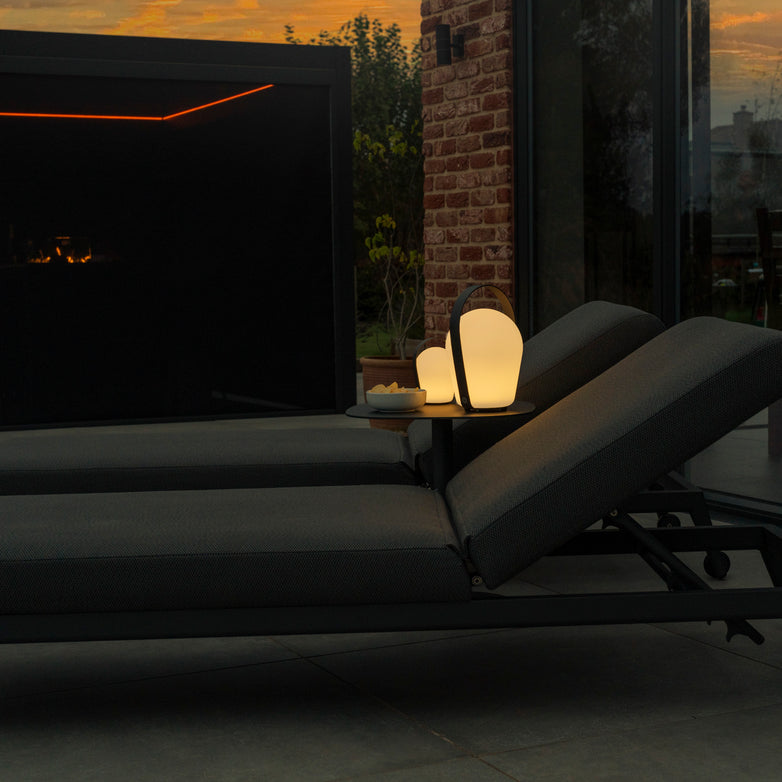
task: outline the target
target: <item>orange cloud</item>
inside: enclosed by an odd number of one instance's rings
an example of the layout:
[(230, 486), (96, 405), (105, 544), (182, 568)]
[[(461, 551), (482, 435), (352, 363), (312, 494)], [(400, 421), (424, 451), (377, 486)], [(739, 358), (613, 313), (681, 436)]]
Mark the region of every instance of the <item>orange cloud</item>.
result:
[(746, 24), (756, 24), (765, 22), (771, 20), (771, 15), (763, 12), (756, 12), (752, 14), (733, 14), (727, 13), (718, 14), (711, 19), (711, 29), (722, 30)]

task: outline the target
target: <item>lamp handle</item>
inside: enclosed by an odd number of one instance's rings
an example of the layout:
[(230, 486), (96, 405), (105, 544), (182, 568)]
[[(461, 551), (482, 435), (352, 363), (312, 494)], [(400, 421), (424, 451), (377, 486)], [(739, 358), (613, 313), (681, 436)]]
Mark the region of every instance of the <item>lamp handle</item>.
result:
[(504, 292), (496, 286), (491, 284), (474, 284), (465, 289), (457, 299), (451, 313), (449, 326), (454, 366), (457, 382), (459, 399), (463, 407), (469, 411), (473, 409), (469, 397), (459, 326), (462, 310), (468, 298), (479, 289), (486, 288), (491, 288), (502, 307), (502, 312), (506, 315), (515, 323), (514, 311), (508, 298)]

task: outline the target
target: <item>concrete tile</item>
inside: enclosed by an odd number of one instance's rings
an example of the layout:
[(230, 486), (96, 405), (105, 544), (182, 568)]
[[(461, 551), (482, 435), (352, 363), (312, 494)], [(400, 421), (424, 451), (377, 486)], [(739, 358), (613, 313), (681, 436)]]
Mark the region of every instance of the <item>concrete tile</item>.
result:
[(103, 642), (0, 645), (0, 700), (48, 692), (60, 692), (79, 688), (216, 669), (238, 667), (291, 659), (297, 655), (269, 638), (208, 638), (137, 641), (111, 641)]
[(446, 639), (494, 632), (498, 630), (455, 630), (451, 631), (430, 631), (363, 633), (277, 636), (274, 640), (290, 651), (303, 657), (312, 658), (328, 655), (371, 649), (406, 646), (412, 644), (426, 643)]
[(320, 665), (405, 713), (474, 755), (501, 751), (720, 713), (728, 707), (736, 710), (782, 703), (782, 672), (645, 625), (615, 627), (553, 628), (518, 630), (392, 649), (371, 650), (319, 659)]
[(499, 771), (480, 759), (472, 758), (460, 758), (444, 762), (375, 775), (350, 778), (350, 782), (503, 782), (507, 782), (512, 778), (506, 773)]
[(92, 782), (208, 780), (212, 782), (251, 780), (321, 781), (343, 779), (435, 763), (459, 756), (452, 744), (303, 660), (109, 686), (91, 687), (67, 693), (8, 699), (0, 713), (0, 754), (3, 779), (36, 782), (44, 780)]
[(727, 641), (725, 623), (715, 622), (710, 626), (705, 623), (668, 623), (655, 625), (669, 632), (723, 650), (728, 653), (769, 665), (782, 670), (782, 619), (751, 620), (750, 624), (764, 636), (765, 640), (760, 646), (743, 636), (735, 636), (731, 641)]
[(779, 727), (782, 722), (782, 707), (776, 706), (745, 711), (733, 712), (615, 734), (608, 740), (602, 735), (485, 757), (487, 761), (508, 773), (512, 778), (545, 782), (570, 782), (577, 780), (624, 782), (654, 782), (685, 779), (689, 782), (711, 782), (720, 778), (736, 782), (776, 782), (780, 777), (779, 754)]

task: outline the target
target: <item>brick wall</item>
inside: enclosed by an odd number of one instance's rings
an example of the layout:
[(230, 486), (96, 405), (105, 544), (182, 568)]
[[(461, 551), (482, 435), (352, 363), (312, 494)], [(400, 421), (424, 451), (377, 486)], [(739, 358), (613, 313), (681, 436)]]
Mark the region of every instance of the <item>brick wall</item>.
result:
[[(512, 0), (424, 0), (421, 4), (422, 24), (422, 47), (423, 121), (426, 288), (425, 316), (427, 336), (443, 336), (448, 329), (448, 320), (455, 298), (471, 283), (492, 283), (503, 289), (513, 300), (512, 174)], [(434, 27), (439, 23), (451, 24), (451, 35), (459, 33), (465, 36), (465, 56), (446, 66), (436, 66)]]

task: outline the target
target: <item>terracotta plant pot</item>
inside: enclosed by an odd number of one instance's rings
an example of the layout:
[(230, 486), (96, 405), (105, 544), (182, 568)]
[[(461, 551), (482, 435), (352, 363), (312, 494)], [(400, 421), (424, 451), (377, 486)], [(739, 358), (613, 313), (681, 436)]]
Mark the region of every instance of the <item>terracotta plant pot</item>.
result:
[[(417, 384), (413, 359), (401, 359), (389, 356), (365, 356), (360, 358), (362, 369), (363, 388), (364, 392), (379, 384), (387, 386), (395, 382), (400, 386), (414, 388)], [(389, 419), (370, 419), (370, 425), (375, 428), (388, 429), (398, 431), (406, 431), (409, 424), (409, 420)]]

